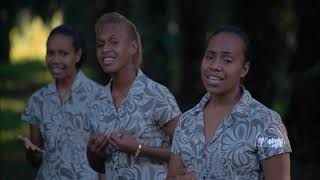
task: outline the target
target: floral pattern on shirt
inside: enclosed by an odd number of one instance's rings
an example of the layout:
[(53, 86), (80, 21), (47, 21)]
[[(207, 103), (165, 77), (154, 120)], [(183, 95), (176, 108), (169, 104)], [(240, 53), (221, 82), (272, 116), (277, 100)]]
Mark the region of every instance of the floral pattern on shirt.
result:
[[(180, 110), (173, 96), (167, 88), (153, 81), (144, 75), (142, 71), (138, 70), (137, 76), (130, 88), (127, 95), (122, 101), (118, 109), (116, 111), (111, 93), (111, 86), (112, 80), (107, 86), (107, 96), (93, 103), (90, 108), (89, 119), (91, 119), (93, 130), (99, 129), (109, 136), (113, 130), (123, 129), (127, 131), (136, 138), (138, 142), (146, 146), (159, 147), (163, 147), (169, 145), (169, 138), (161, 128), (164, 125), (169, 121), (181, 114)], [(140, 157), (136, 160), (133, 155), (115, 150), (110, 146), (107, 150), (107, 153), (111, 154), (111, 159), (105, 163), (107, 179), (140, 179), (142, 180), (146, 179), (150, 180), (155, 179), (165, 179), (167, 171), (167, 163), (163, 161), (159, 161), (146, 157)]]
[(90, 103), (94, 100), (106, 95), (105, 94), (105, 89), (85, 76), (82, 71), (79, 71), (69, 93), (65, 98), (63, 104), (61, 104), (55, 83), (54, 81), (48, 85), (35, 92), (28, 101), (26, 108), (22, 115), (22, 120), (35, 125), (39, 125), (44, 142), (44, 149), (45, 151), (42, 158), (42, 162), (38, 171), (36, 179), (41, 180), (45, 179), (56, 180), (72, 179), (79, 180), (98, 180), (98, 175), (89, 165), (86, 155), (86, 148), (91, 130), (90, 126), (91, 124), (86, 117), (86, 112)]
[(206, 104), (210, 99), (210, 94), (208, 93), (203, 97), (199, 104), (182, 115), (175, 131), (172, 147), (172, 152), (181, 157), (185, 166), (193, 171), (194, 175), (201, 179), (209, 179), (228, 180), (232, 179), (255, 180), (263, 179), (262, 170), (260, 161), (266, 158), (284, 153), (291, 152), (291, 147), (287, 135), (286, 129), (281, 120), (280, 116), (275, 112), (260, 103), (251, 97), (250, 93), (242, 87), (243, 94), (240, 100), (235, 106), (232, 111), (223, 121), (217, 129), (213, 137), (207, 145), (205, 142), (204, 116), (204, 108)]

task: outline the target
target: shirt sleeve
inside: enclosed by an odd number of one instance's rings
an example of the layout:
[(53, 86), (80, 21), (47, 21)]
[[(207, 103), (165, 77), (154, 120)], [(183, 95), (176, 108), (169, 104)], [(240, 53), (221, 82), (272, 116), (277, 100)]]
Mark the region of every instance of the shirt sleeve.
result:
[(258, 134), (256, 141), (256, 143), (258, 151), (258, 158), (261, 160), (277, 155), (279, 155), (285, 153), (292, 152), (289, 140), (287, 135), (287, 131), (278, 114), (274, 112), (271, 116), (271, 121), (267, 123), (267, 124), (263, 130)]
[(181, 127), (181, 119), (179, 119), (179, 121), (175, 130), (173, 137), (171, 148), (171, 152), (175, 154), (176, 155), (180, 155), (181, 152), (180, 147)]
[(37, 95), (32, 95), (29, 99), (27, 103), (26, 107), (24, 111), (21, 115), (21, 119), (26, 122), (31, 124), (38, 125), (40, 124), (41, 116), (41, 108), (43, 105), (43, 103)]
[(154, 117), (156, 121), (157, 124), (161, 127), (174, 118), (181, 114), (181, 112), (179, 107), (174, 97), (166, 87), (162, 93), (161, 91), (161, 95), (164, 97), (159, 97), (156, 104), (155, 103), (154, 113)]

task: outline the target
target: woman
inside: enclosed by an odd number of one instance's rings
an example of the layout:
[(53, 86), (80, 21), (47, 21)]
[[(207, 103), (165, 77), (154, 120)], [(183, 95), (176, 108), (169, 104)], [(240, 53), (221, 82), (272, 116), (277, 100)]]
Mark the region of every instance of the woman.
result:
[(117, 13), (108, 13), (100, 17), (97, 22), (95, 27), (96, 35), (97, 58), (104, 72), (111, 76), (111, 80), (107, 86), (107, 95), (100, 100), (93, 103), (90, 109), (89, 119), (96, 120), (93, 125), (94, 131), (91, 136), (89, 141), (87, 153), (91, 166), (99, 172), (106, 172), (107, 179), (165, 179), (167, 170), (167, 163), (170, 157), (170, 148), (169, 139), (173, 134), (180, 111), (174, 98), (167, 88), (155, 82), (147, 77), (139, 68), (142, 57), (142, 49), (139, 34), (134, 25), (125, 17)]
[(94, 180), (98, 180), (98, 174), (93, 170), (90, 167), (86, 157), (86, 145), (88, 141), (90, 133), (90, 123), (85, 117), (85, 112), (88, 108), (89, 103), (103, 95), (104, 88), (86, 77), (79, 68), (85, 57), (85, 50), (80, 35), (64, 24), (53, 29), (50, 33), (47, 42), (46, 62), (50, 73), (54, 80), (48, 85), (35, 92), (29, 100), (25, 111), (22, 115), (22, 119), (30, 124), (30, 140), (25, 137), (19, 137), (25, 148), (27, 158), (34, 166), (39, 167), (36, 179), (71, 179)]
[(274, 111), (268, 108), (254, 99), (246, 89), (241, 84), (242, 79), (245, 77), (249, 70), (251, 60), (249, 54), (250, 50), (248, 38), (241, 30), (235, 27), (224, 27), (217, 30), (209, 39), (201, 67), (201, 77), (205, 88), (208, 92), (196, 106), (182, 115), (176, 129), (172, 146), (172, 154), (169, 167), (168, 179), (245, 179), (288, 180), (290, 179), (290, 162), (289, 153), (291, 149), (285, 128), (279, 115)]

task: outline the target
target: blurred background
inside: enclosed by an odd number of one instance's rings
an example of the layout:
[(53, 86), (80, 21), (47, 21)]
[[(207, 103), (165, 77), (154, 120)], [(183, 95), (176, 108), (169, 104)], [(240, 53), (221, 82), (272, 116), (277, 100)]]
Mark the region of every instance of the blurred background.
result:
[(320, 179), (319, 168), (320, 158), (315, 154), (320, 151), (319, 130), (320, 120), (318, 111), (320, 100), (320, 51), (318, 50), (320, 41), (320, 31), (317, 27), (320, 22), (320, 0), (267, 0), (248, 0), (244, 1), (232, 0), (219, 1), (211, 0), (194, 1), (190, 0), (162, 0), (158, 1), (144, 0), (41, 0), (12, 0), (1, 2), (0, 9), (0, 162), (0, 180), (33, 179), (35, 171), (25, 160), (22, 146), (15, 141), (16, 134), (28, 135), (28, 126), (21, 122), (20, 115), (24, 108), (27, 99), (35, 90), (48, 83), (52, 79), (47, 72), (44, 58), (46, 41), (48, 34), (52, 28), (62, 23), (68, 24), (83, 33), (88, 45), (89, 56), (83, 69), (87, 75), (102, 84), (106, 84), (108, 79), (99, 68), (95, 55), (95, 46), (94, 25), (96, 18), (104, 12), (117, 11), (128, 17), (135, 23), (141, 34), (144, 53), (144, 58), (142, 68), (148, 76), (165, 85), (172, 91), (183, 111), (195, 105), (205, 93), (200, 80), (199, 67), (205, 49), (205, 40), (208, 34), (218, 27), (224, 25), (235, 25), (240, 27), (248, 33), (253, 45), (253, 60), (249, 74), (246, 79), (245, 85), (256, 99), (280, 113), (287, 128), (293, 151), (292, 156), (292, 180)]

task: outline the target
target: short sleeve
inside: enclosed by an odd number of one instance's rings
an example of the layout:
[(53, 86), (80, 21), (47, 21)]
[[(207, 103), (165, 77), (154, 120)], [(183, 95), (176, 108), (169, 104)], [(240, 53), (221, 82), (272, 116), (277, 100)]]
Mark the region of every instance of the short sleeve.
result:
[(272, 120), (267, 125), (258, 135), (256, 141), (256, 143), (258, 151), (258, 156), (259, 160), (262, 160), (273, 156), (278, 155), (285, 153), (292, 152), (289, 140), (287, 135), (287, 131), (284, 125), (281, 120), (280, 116), (276, 113), (275, 113), (271, 116)]
[(181, 114), (180, 108), (179, 107), (174, 97), (170, 92), (169, 90), (165, 88), (164, 90), (165, 91), (161, 93), (163, 97), (159, 97), (156, 104), (155, 103), (154, 113), (154, 117), (156, 121), (157, 124), (161, 127), (174, 118)]
[(21, 119), (26, 122), (31, 124), (38, 125), (40, 124), (41, 116), (41, 108), (43, 103), (37, 95), (32, 95), (29, 99), (27, 103), (26, 107), (24, 111), (21, 115)]
[(87, 112), (86, 110), (85, 116), (90, 125), (90, 132), (92, 132), (98, 129), (99, 129), (100, 125), (99, 127), (99, 119), (98, 121), (99, 114), (102, 112), (99, 112), (99, 107), (97, 103), (93, 102), (89, 104), (88, 107)]
[(180, 141), (179, 141), (181, 138), (180, 139), (181, 135), (181, 119), (179, 119), (179, 121), (175, 129), (175, 131), (173, 137), (171, 148), (171, 152), (175, 154), (176, 155), (180, 155), (181, 152), (180, 147)]

